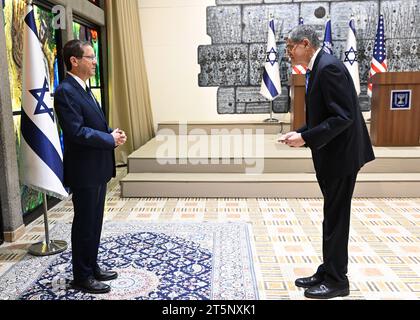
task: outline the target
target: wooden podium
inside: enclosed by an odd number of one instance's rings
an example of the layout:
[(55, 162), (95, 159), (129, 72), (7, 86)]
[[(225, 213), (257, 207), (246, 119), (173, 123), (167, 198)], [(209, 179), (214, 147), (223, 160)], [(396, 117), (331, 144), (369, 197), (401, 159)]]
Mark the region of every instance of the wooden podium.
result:
[(294, 131), (300, 128), (304, 125), (306, 121), (305, 108), (305, 75), (299, 74), (292, 74), (292, 75), (289, 81), (290, 88), (291, 102), (291, 107), (290, 111), (291, 115), (291, 130)]
[(373, 85), (371, 107), (371, 125), (370, 134), (373, 145), (378, 146), (420, 146), (420, 72), (387, 72), (376, 74), (372, 79)]

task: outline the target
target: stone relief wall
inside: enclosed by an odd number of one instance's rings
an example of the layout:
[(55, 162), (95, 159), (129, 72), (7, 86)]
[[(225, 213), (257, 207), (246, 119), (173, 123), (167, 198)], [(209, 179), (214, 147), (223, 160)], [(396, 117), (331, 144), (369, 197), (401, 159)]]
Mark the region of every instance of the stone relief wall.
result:
[(366, 93), (366, 87), (379, 13), (384, 14), (389, 71), (420, 71), (420, 0), (371, 0), (349, 1), (342, 0), (328, 1), (298, 0), (216, 0), (216, 6), (207, 7), (207, 34), (212, 38), (212, 44), (199, 46), (198, 51), (198, 62), (202, 69), (198, 77), (199, 87), (218, 87), (217, 108), (219, 114), (236, 114), (269, 113), (269, 102), (259, 94), (263, 63), (264, 63), (267, 37), (267, 25), (269, 14), (275, 17), (276, 37), (279, 50), (282, 85), (282, 95), (274, 101), (273, 108), (276, 113), (288, 112), (287, 84), (291, 71), (290, 63), (284, 58), (284, 38), (292, 28), (296, 26), (301, 15), (304, 19), (304, 23), (314, 26), (319, 33), (320, 40), (323, 41), (325, 21), (328, 15), (332, 18), (333, 53), (341, 59), (346, 41), (350, 16), (354, 14), (356, 23), (359, 57), (359, 67), (362, 90), (360, 97), (361, 106), (364, 111), (370, 110), (370, 103)]

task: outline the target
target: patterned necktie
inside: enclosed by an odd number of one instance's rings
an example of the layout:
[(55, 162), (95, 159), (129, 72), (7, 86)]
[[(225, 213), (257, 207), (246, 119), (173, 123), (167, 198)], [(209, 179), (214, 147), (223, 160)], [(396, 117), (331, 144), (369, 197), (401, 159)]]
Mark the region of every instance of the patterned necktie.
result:
[(308, 88), (310, 76), (311, 70), (309, 69), (308, 68), (305, 75), (306, 81), (305, 83), (306, 87), (306, 95), (308, 92)]

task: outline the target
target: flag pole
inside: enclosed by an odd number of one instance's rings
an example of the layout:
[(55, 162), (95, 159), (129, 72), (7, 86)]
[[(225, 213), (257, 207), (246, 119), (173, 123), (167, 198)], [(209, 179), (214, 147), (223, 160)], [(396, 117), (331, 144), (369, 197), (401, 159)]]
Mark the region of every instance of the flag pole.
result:
[(264, 120), (265, 123), (275, 123), (279, 122), (279, 120), (275, 118), (273, 118), (273, 101), (270, 101), (270, 118)]
[[(263, 122), (266, 123), (276, 123), (280, 120), (273, 118), (273, 100), (275, 97), (271, 94), (270, 93), (270, 97), (260, 92), (264, 97), (270, 101), (270, 118), (264, 120)], [(271, 50), (274, 50), (274, 47), (277, 47), (275, 39), (275, 35), (274, 26), (273, 24), (273, 37), (272, 39), (273, 43), (270, 43), (270, 28), (269, 26), (268, 37), (268, 42), (272, 48)], [(269, 23), (270, 23), (273, 18), (274, 21), (274, 15), (271, 11), (267, 11)], [(278, 54), (277, 50), (275, 50), (276, 55), (274, 63), (271, 64), (271, 66), (275, 65), (278, 69)], [(267, 52), (267, 59), (266, 64), (268, 61), (270, 52)], [(278, 85), (281, 91), (281, 88), (280, 79), (278, 79), (279, 84)], [(263, 79), (264, 77), (264, 73), (266, 70), (264, 65), (263, 70)]]
[[(59, 139), (54, 119), (51, 121), (36, 109), (41, 105), (48, 110), (52, 110), (50, 101), (44, 97), (49, 90), (46, 73), (42, 61), (43, 54), (39, 43), (38, 34), (35, 23), (34, 12), (31, 0), (26, 0), (26, 10), (24, 35), (22, 97), (22, 111), (28, 117), (22, 117), (21, 137), (26, 143), (20, 143), (21, 170), (26, 174), (21, 177), (24, 185), (43, 193), (43, 209), (45, 233), (45, 240), (28, 247), (28, 253), (37, 256), (45, 256), (57, 254), (67, 249), (67, 242), (60, 240), (50, 240), (48, 219), (47, 192), (58, 198), (64, 198), (68, 196), (67, 192), (61, 182), (56, 179), (45, 181), (40, 181), (45, 177), (54, 175), (62, 181), (62, 153)], [(40, 131), (45, 135), (41, 135), (42, 143), (34, 141), (38, 138), (32, 132), (32, 127)], [(32, 90), (42, 92), (38, 95), (29, 94)], [(37, 108), (35, 105), (34, 96), (37, 101)]]
[(34, 244), (29, 247), (28, 252), (35, 256), (45, 256), (54, 255), (62, 252), (66, 250), (68, 246), (66, 242), (62, 240), (50, 240), (49, 231), (48, 213), (47, 200), (46, 193), (43, 193), (43, 208), (45, 235), (45, 241)]

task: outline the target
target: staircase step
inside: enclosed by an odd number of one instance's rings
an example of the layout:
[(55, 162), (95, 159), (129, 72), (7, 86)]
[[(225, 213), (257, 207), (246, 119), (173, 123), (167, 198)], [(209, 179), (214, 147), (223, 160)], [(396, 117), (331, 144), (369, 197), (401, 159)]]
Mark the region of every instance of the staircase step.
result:
[(285, 122), (271, 123), (258, 122), (252, 121), (223, 122), (217, 121), (219, 122), (190, 122), (186, 123), (172, 122), (163, 122), (158, 124), (158, 133), (166, 133), (170, 132), (177, 135), (183, 135), (190, 134), (188, 135), (219, 134), (227, 134), (249, 132), (256, 133), (258, 131), (263, 134), (276, 134), (280, 132), (286, 132), (290, 131), (290, 125), (289, 121)]
[[(254, 135), (249, 142), (250, 146), (243, 136), (239, 135), (187, 136), (165, 136), (159, 135), (131, 154), (128, 158), (128, 173), (135, 173), (259, 173), (314, 173), (311, 153), (308, 148), (291, 148), (277, 142), (277, 135)], [(420, 147), (374, 147), (376, 160), (367, 164), (360, 172), (369, 173), (420, 173)], [(262, 149), (256, 149), (257, 144)]]
[[(273, 118), (277, 118), (280, 122), (274, 123), (259, 121), (233, 121), (201, 122), (198, 121), (194, 122), (182, 123), (174, 121), (162, 122), (158, 124), (158, 133), (169, 133), (179, 135), (183, 135), (190, 134), (188, 135), (219, 134), (229, 134), (241, 132), (248, 132), (252, 131), (252, 133), (261, 132), (265, 134), (277, 134), (281, 132), (285, 133), (291, 131), (290, 114), (276, 114)], [(370, 130), (370, 120), (366, 120), (368, 130)]]
[[(276, 173), (254, 174), (230, 173), (130, 173), (120, 181), (122, 197), (182, 197), (202, 197), (206, 198), (221, 197), (249, 198), (268, 197), (291, 198), (311, 198), (322, 197), (315, 175), (307, 173)], [(359, 173), (357, 182), (354, 197), (372, 198), (391, 197), (420, 197), (420, 173)]]

